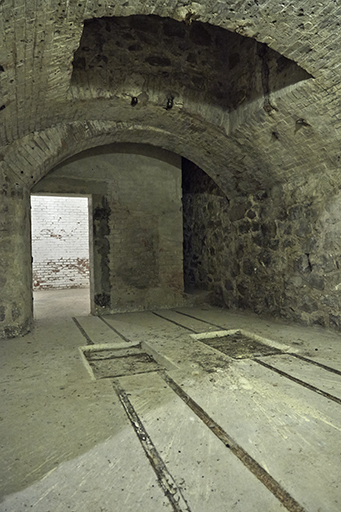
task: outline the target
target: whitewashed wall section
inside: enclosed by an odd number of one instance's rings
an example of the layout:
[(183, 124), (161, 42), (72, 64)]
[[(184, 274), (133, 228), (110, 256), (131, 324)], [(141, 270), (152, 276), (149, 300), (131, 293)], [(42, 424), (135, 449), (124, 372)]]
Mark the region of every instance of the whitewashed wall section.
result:
[(88, 209), (88, 197), (80, 197), (36, 196), (32, 195), (31, 201), (33, 275), (33, 289), (68, 288), (85, 287), (89, 286), (89, 232)]

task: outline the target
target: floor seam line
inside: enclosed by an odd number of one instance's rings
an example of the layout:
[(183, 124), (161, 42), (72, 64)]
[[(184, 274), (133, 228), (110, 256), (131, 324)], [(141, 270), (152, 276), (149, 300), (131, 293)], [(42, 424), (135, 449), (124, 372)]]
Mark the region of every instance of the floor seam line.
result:
[(160, 314), (153, 311), (151, 311), (152, 313), (153, 314), (163, 319), (180, 327), (190, 331), (194, 333), (194, 334), (198, 334), (198, 332), (177, 322), (173, 320), (169, 319), (165, 317)]
[[(148, 459), (155, 473), (160, 486), (175, 512), (191, 511), (186, 499), (184, 497), (174, 478), (169, 471), (166, 465), (156, 448), (128, 397), (126, 392), (120, 385), (118, 379), (113, 379), (112, 383), (115, 391), (126, 413)], [(175, 498), (178, 493), (178, 499)]]
[(128, 343), (132, 342), (122, 334), (110, 324), (105, 320), (104, 319), (102, 316), (98, 316), (99, 319), (101, 320), (111, 329), (126, 342)]
[(71, 317), (74, 322), (83, 336), (87, 341), (87, 344), (90, 345), (94, 345), (94, 343), (83, 328), (75, 317)]
[(222, 327), (217, 324), (200, 319), (192, 315), (187, 314), (180, 311), (174, 309), (174, 311), (180, 314), (204, 323), (208, 325), (211, 325), (218, 328), (222, 330), (227, 330), (227, 328)]
[(296, 354), (288, 352), (287, 355), (293, 356), (299, 359), (307, 362), (317, 366), (326, 370), (327, 371), (334, 373), (341, 376), (341, 371), (338, 370), (318, 362), (300, 355), (301, 354)]
[(212, 432), (244, 465), (284, 506), (290, 512), (306, 512), (306, 510), (252, 457), (226, 433), (224, 429), (208, 415), (204, 409), (199, 405), (165, 372), (160, 372), (160, 375), (168, 385), (184, 402), (196, 415)]
[(298, 384), (318, 394), (341, 405), (341, 399), (322, 390), (310, 384), (295, 377), (260, 360), (255, 358), (251, 360), (275, 372), (284, 377), (289, 379)]

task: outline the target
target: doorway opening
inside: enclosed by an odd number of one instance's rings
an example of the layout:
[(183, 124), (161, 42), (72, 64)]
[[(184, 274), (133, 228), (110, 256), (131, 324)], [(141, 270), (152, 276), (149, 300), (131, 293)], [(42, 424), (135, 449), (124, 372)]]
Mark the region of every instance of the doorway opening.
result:
[(31, 198), (31, 222), (33, 297), (34, 315), (35, 319), (62, 316), (86, 315), (90, 313), (90, 262), (89, 217), (89, 196), (51, 195), (39, 195), (33, 194)]
[(187, 294), (201, 296), (203, 300), (209, 303), (216, 300), (216, 291), (219, 287), (221, 276), (221, 255), (225, 246), (228, 235), (225, 231), (225, 227), (229, 200), (213, 179), (194, 163), (182, 157), (182, 191), (183, 221), (183, 257), (184, 289)]

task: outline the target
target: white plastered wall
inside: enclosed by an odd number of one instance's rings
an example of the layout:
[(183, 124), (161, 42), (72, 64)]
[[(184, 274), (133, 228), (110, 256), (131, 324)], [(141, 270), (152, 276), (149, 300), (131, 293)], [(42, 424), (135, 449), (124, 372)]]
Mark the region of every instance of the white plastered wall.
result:
[(33, 289), (89, 287), (89, 231), (88, 208), (88, 197), (47, 196), (31, 195), (31, 206), (33, 273)]

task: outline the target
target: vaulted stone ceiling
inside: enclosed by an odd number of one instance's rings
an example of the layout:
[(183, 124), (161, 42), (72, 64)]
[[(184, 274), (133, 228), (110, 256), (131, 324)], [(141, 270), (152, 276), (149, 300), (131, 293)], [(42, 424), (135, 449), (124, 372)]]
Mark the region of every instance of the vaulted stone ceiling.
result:
[(152, 15), (94, 19), (86, 21), (80, 43), (74, 57), (71, 84), (71, 97), (125, 99), (134, 106), (144, 107), (150, 101), (169, 110), (174, 107), (187, 110), (191, 103), (200, 103), (229, 112), (238, 108), (241, 104), (250, 103), (260, 97), (264, 97), (264, 108), (269, 112), (276, 108), (271, 105), (269, 94), (311, 77), (308, 73), (291, 61), (251, 38), (247, 38), (226, 30), (196, 21), (191, 24)]
[[(298, 189), (309, 197), (334, 193), (341, 182), (339, 174), (340, 89), (339, 52), (340, 43), (339, 18), (340, 7), (336, 3), (251, 1), (246, 2), (122, 1), (45, 1), (3, 0), (0, 4), (0, 85), (1, 89), (0, 122), (0, 156), (3, 173), (29, 188), (61, 160), (86, 148), (115, 141), (151, 143), (183, 155), (201, 166), (230, 196), (258, 189), (270, 189), (278, 184), (285, 184), (289, 198)], [(286, 65), (291, 70), (284, 80)], [(137, 104), (132, 106), (132, 98), (137, 98)]]

